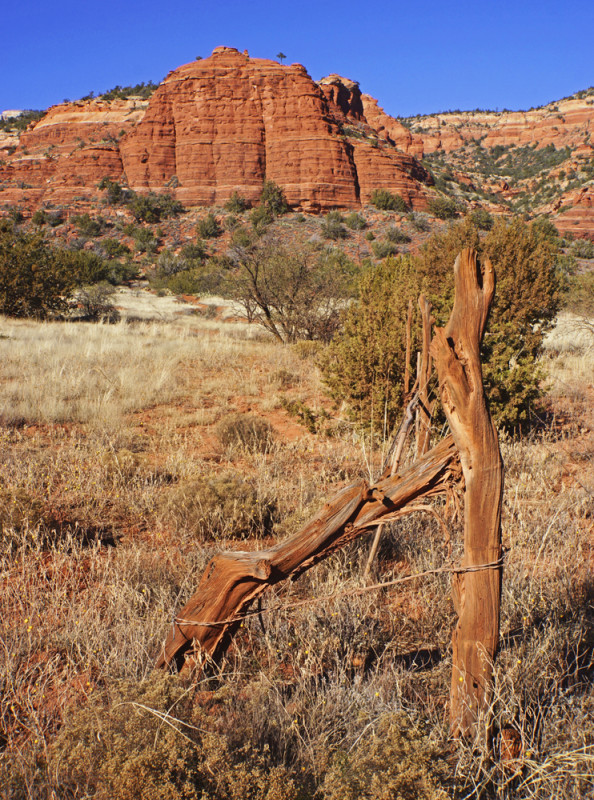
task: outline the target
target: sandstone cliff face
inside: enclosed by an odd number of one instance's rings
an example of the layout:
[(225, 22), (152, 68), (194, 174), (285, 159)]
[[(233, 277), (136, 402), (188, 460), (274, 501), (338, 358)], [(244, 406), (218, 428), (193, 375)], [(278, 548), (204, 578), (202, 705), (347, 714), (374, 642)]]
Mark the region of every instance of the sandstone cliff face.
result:
[(469, 141), (480, 139), (482, 147), (536, 145), (540, 148), (552, 143), (557, 149), (568, 146), (572, 148), (580, 146), (594, 131), (594, 109), (591, 98), (572, 97), (531, 111), (506, 112), (455, 112), (412, 118), (412, 133), (421, 139), (426, 153), (438, 151), (450, 152), (459, 148)]
[(178, 68), (165, 79), (153, 97), (146, 115), (134, 133), (126, 138), (121, 147), (125, 171), (131, 188), (161, 190), (172, 183), (177, 186), (176, 195), (183, 203), (205, 205), (217, 203), (227, 199), (235, 190), (252, 201), (258, 197), (265, 176), (284, 187), (289, 204), (305, 209), (357, 205), (356, 175), (335, 123), (328, 118), (323, 97), (302, 66), (284, 67), (272, 61), (253, 59), (227, 48), (218, 48), (211, 57)]
[(385, 113), (374, 98), (366, 94), (361, 93), (358, 83), (338, 75), (333, 74), (317, 82), (326, 97), (336, 117), (341, 118), (343, 122), (355, 121), (364, 123), (378, 136), (394, 145), (398, 149), (405, 153), (418, 157), (423, 157), (423, 141), (421, 137), (413, 136), (408, 128), (399, 121)]
[(31, 129), (22, 133), (20, 145), (28, 149), (51, 146), (68, 148), (81, 142), (95, 142), (116, 139), (140, 121), (146, 110), (149, 101), (137, 99), (105, 101), (99, 99), (65, 104), (51, 107), (45, 116)]
[(565, 235), (571, 235), (578, 238), (589, 238), (594, 240), (594, 185), (590, 185), (564, 195), (559, 206), (562, 211), (552, 220), (560, 232)]
[[(140, 125), (120, 143), (124, 168), (131, 188), (159, 190), (174, 186), (177, 198), (187, 204), (209, 205), (223, 202), (235, 191), (255, 202), (266, 177), (283, 186), (290, 206), (309, 211), (355, 206), (369, 195), (368, 181), (376, 181), (375, 186), (404, 192), (405, 198), (420, 208), (426, 203), (419, 181), (429, 177), (417, 167), (399, 154), (392, 159), (380, 153), (357, 156), (360, 145), (343, 134), (342, 123), (348, 119), (360, 120), (364, 114), (358, 85), (334, 76), (317, 86), (301, 65), (283, 66), (268, 60), (254, 59), (229, 48), (217, 48), (210, 58), (182, 66), (167, 77), (156, 92)], [(363, 163), (363, 173), (359, 174), (359, 163)]]
[(56, 106), (30, 130), (23, 134), (17, 151), (0, 166), (4, 202), (62, 202), (98, 198), (97, 184), (103, 176), (124, 181), (135, 191), (170, 191), (186, 205), (209, 205), (223, 203), (235, 191), (253, 202), (258, 199), (265, 177), (282, 186), (292, 207), (310, 211), (353, 207), (366, 200), (374, 188), (386, 188), (399, 193), (415, 208), (426, 208), (427, 194), (423, 184), (432, 180), (414, 159), (397, 149), (388, 135), (381, 136), (381, 148), (352, 137), (342, 128), (348, 120), (362, 121), (366, 135), (378, 139), (377, 133), (365, 121), (361, 94), (357, 84), (334, 75), (319, 87), (301, 65), (284, 66), (269, 60), (253, 59), (230, 48), (217, 48), (209, 59), (193, 62), (171, 72), (148, 101), (92, 101)]
[(378, 188), (387, 189), (393, 193), (401, 196), (411, 208), (425, 210), (427, 206), (427, 194), (423, 191), (419, 191), (420, 181), (431, 183), (431, 178), (413, 157), (389, 148), (384, 148), (366, 141), (357, 141), (353, 147), (353, 158), (356, 166), (360, 190), (360, 198), (362, 203), (368, 202), (374, 190)]
[(70, 203), (76, 198), (89, 200), (98, 198), (97, 183), (105, 176), (120, 181), (123, 176), (123, 168), (117, 141), (143, 118), (148, 101), (131, 99), (106, 102), (99, 100), (64, 104), (52, 107), (42, 119), (22, 134), (16, 150), (0, 162), (0, 201), (4, 204), (24, 204), (32, 208), (41, 203)]
[(319, 81), (318, 85), (326, 98), (331, 116), (341, 124), (341, 130), (351, 149), (359, 186), (359, 198), (362, 203), (368, 202), (375, 188), (386, 189), (401, 196), (410, 207), (424, 211), (427, 207), (428, 193), (425, 187), (432, 185), (433, 181), (430, 175), (413, 156), (414, 149), (422, 155), (422, 141), (414, 140), (407, 128), (399, 122), (385, 114), (374, 99), (361, 93), (357, 83), (346, 78), (333, 74)]
[(489, 205), (493, 211), (503, 213), (514, 212), (534, 216), (562, 211), (555, 221), (561, 231), (578, 236), (594, 236), (594, 211), (587, 201), (592, 189), (594, 174), (594, 148), (591, 140), (594, 129), (594, 91), (587, 90), (575, 96), (526, 112), (456, 112), (408, 119), (412, 134), (422, 139), (426, 158), (431, 164), (440, 185), (464, 203)]
[(422, 138), (412, 134), (410, 130), (398, 120), (386, 114), (375, 99), (365, 93), (362, 97), (365, 117), (370, 125), (377, 130), (380, 135), (394, 143), (396, 147), (406, 153), (418, 158), (422, 158), (424, 153), (424, 144)]
[(335, 116), (340, 117), (345, 121), (348, 119), (355, 120), (364, 120), (365, 118), (361, 92), (358, 83), (349, 79), (340, 76), (336, 74), (332, 74), (318, 81), (318, 86), (322, 91), (328, 102), (332, 105)]
[(0, 131), (0, 157), (6, 156), (10, 156), (12, 152), (16, 149), (19, 143), (19, 137), (15, 134)]

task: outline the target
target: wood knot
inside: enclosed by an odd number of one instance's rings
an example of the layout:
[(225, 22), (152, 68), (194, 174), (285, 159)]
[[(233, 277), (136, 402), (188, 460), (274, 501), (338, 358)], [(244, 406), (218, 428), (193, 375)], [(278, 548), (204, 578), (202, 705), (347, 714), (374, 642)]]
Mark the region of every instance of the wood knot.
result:
[(386, 495), (380, 489), (376, 487), (371, 487), (373, 488), (368, 488), (364, 499), (367, 502), (373, 501), (380, 502), (385, 505), (390, 505), (389, 498), (386, 498)]

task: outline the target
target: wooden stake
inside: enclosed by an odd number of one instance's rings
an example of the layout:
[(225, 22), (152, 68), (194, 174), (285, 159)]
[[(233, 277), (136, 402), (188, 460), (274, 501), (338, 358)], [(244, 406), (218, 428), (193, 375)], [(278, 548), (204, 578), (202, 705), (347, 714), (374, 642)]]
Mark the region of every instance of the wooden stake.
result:
[(432, 369), (431, 355), (430, 351), (431, 343), (431, 305), (421, 293), (418, 301), (422, 322), (422, 341), (421, 356), (418, 371), (419, 393), (419, 404), (417, 412), (417, 423), (416, 457), (424, 455), (429, 450), (431, 430), (431, 419), (435, 401), (429, 401), (429, 385)]
[(410, 387), (410, 368), (411, 346), (411, 336), (413, 312), (414, 311), (412, 298), (409, 301), (406, 328), (405, 361), (403, 387), (403, 394), (405, 398), (408, 396)]

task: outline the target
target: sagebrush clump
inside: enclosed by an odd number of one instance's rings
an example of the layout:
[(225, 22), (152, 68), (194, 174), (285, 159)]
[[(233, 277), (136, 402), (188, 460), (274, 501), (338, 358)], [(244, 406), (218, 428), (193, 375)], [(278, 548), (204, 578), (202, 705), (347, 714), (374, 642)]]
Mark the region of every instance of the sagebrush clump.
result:
[(252, 484), (233, 472), (217, 474), (181, 481), (164, 502), (162, 509), (166, 522), (189, 535), (204, 541), (218, 540), (228, 538), (246, 538), (252, 536), (262, 536), (269, 533), (276, 518), (276, 503), (271, 497), (261, 496)]
[(208, 729), (211, 724), (196, 702), (192, 687), (183, 685), (175, 677), (154, 673), (150, 678), (140, 682), (122, 680), (114, 682), (107, 690), (95, 694), (82, 709), (72, 711), (49, 752), (49, 763), (65, 796), (80, 796), (81, 789), (98, 800), (260, 800), (297, 800), (298, 796), (290, 773), (284, 767), (270, 764), (265, 754), (258, 753), (248, 746), (232, 753), (225, 735)]
[(415, 725), (403, 714), (394, 713), (383, 716), (359, 741), (356, 747), (346, 753), (337, 753), (325, 777), (322, 789), (324, 800), (386, 800), (391, 797), (400, 800), (447, 800), (449, 796), (445, 789), (449, 771), (444, 754), (419, 727)]
[(458, 213), (458, 208), (456, 203), (450, 198), (443, 196), (437, 196), (428, 200), (428, 209), (429, 213), (438, 218), (443, 220), (455, 218)]
[(264, 452), (270, 448), (274, 440), (273, 430), (269, 423), (261, 417), (251, 414), (233, 414), (221, 420), (216, 429), (217, 435), (223, 445), (228, 446), (243, 446), (252, 451)]

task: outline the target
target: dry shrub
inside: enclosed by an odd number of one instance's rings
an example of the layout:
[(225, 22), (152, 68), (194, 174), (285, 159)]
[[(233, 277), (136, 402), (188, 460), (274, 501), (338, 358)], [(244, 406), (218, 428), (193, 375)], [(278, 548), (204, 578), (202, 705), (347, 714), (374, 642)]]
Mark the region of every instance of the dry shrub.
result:
[(57, 540), (62, 527), (61, 521), (57, 519), (53, 509), (49, 508), (42, 500), (31, 491), (19, 485), (15, 490), (10, 487), (0, 487), (0, 547), (7, 555), (11, 555), (23, 546), (29, 548), (48, 544)]
[(253, 452), (264, 452), (270, 449), (273, 442), (273, 431), (269, 423), (257, 415), (249, 414), (234, 414), (224, 419), (217, 425), (216, 432), (219, 439), (224, 446), (242, 446)]
[[(56, 800), (57, 796), (51, 789), (47, 776), (47, 765), (41, 753), (28, 750), (23, 750), (19, 755), (19, 760), (14, 759), (11, 754), (0, 749), (0, 797), (4, 800)], [(0, 736), (0, 743), (4, 745), (4, 736)]]
[(97, 798), (128, 800), (144, 798), (148, 800), (197, 800), (202, 796), (191, 777), (197, 768), (198, 756), (195, 732), (179, 721), (179, 716), (192, 714), (189, 695), (170, 677), (160, 675), (159, 679), (145, 681), (139, 685), (130, 681), (117, 681), (104, 693), (94, 698), (68, 719), (51, 749), (50, 761), (54, 766), (59, 783), (69, 789), (70, 797), (80, 796), (80, 790)]
[(401, 800), (446, 800), (449, 795), (442, 787), (447, 780), (449, 769), (439, 748), (415, 725), (404, 714), (387, 714), (379, 720), (377, 725), (361, 737), (355, 748), (348, 753), (339, 753), (335, 757), (323, 783), (323, 797), (327, 800), (385, 800), (392, 797)]
[(43, 503), (31, 493), (22, 487), (12, 491), (4, 487), (0, 487), (0, 529), (3, 537), (6, 531), (11, 528), (19, 532), (27, 528), (33, 528), (45, 522), (46, 510)]
[(294, 373), (284, 368), (280, 368), (271, 374), (271, 379), (279, 384), (282, 389), (287, 389), (293, 386), (299, 382), (299, 377)]
[[(17, 547), (27, 530), (29, 541), (38, 541), (40, 535), (47, 541), (54, 541), (68, 531), (88, 540), (96, 538), (102, 531), (111, 537), (116, 530), (121, 534), (126, 522), (132, 522), (139, 529), (146, 526), (154, 511), (154, 503), (161, 484), (172, 479), (165, 469), (152, 466), (145, 454), (133, 452), (141, 446), (141, 438), (105, 435), (96, 431), (83, 436), (76, 432), (52, 428), (48, 444), (44, 431), (19, 430), (0, 430), (0, 525), (6, 538), (9, 534)], [(13, 531), (19, 535), (14, 540)]]
[(113, 449), (106, 449), (101, 458), (101, 464), (104, 468), (107, 476), (110, 476), (114, 481), (122, 480), (129, 481), (139, 477), (146, 465), (146, 459), (139, 453), (126, 448), (121, 448), (117, 450)]
[(228, 538), (245, 538), (269, 533), (275, 518), (276, 506), (275, 502), (271, 497), (259, 496), (257, 489), (234, 472), (225, 472), (217, 475), (203, 476), (181, 482), (168, 496), (164, 502), (163, 507), (167, 520), (173, 522), (177, 529), (194, 534), (204, 541)]
[(173, 676), (154, 675), (140, 684), (130, 681), (117, 681), (69, 717), (50, 750), (49, 761), (66, 797), (92, 796), (100, 800), (243, 800), (294, 800), (298, 796), (287, 769), (269, 764), (265, 753), (255, 753), (249, 746), (231, 753), (225, 736), (205, 730), (205, 717), (195, 704), (192, 689), (185, 688)]
[(293, 344), (291, 349), (297, 356), (297, 357), (303, 361), (313, 360), (321, 351), (323, 347), (319, 341), (302, 340)]

